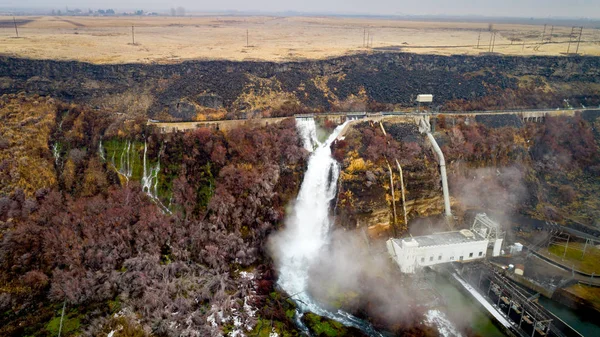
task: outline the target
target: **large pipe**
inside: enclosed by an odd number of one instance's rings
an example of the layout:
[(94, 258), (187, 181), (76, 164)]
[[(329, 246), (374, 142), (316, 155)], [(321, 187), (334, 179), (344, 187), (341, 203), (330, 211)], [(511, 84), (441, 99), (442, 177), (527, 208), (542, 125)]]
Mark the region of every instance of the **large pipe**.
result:
[(444, 198), (445, 214), (448, 218), (452, 216), (451, 211), (449, 193), (447, 179), (445, 160), (443, 153), (436, 141), (430, 130), (430, 125), (425, 119), (421, 119), (422, 126), (423, 126), (422, 130), (426, 133), (429, 140), (433, 147), (433, 148), (437, 155), (439, 163), (440, 169), (440, 174), (442, 179), (443, 197)]
[(397, 224), (397, 216), (395, 200), (394, 182), (393, 177), (393, 172), (391, 166), (387, 160), (386, 158), (387, 167), (388, 166), (390, 182), (391, 193), (392, 197), (393, 217), (394, 221), (393, 220), (394, 235), (398, 235)]
[(405, 194), (405, 190), (403, 178), (403, 172), (400, 164), (398, 160), (396, 158), (395, 160), (399, 171), (400, 177), (401, 188), (402, 198), (403, 209), (404, 221), (404, 225), (408, 227), (407, 214), (406, 207)]

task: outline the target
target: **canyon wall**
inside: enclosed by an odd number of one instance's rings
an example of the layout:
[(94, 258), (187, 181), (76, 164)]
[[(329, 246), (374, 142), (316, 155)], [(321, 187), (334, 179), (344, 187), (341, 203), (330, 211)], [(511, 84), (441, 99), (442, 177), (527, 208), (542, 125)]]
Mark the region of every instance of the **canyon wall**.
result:
[(32, 92), (120, 113), (146, 115), (167, 120), (196, 120), (288, 115), (301, 112), (336, 111), (374, 111), (412, 107), (418, 93), (433, 93), (435, 97), (433, 109), (451, 110), (462, 109), (560, 107), (571, 105), (576, 107), (598, 105), (600, 101), (600, 57), (565, 57), (441, 56), (400, 53), (378, 53), (370, 55), (356, 55), (316, 61), (280, 63), (262, 62), (192, 61), (169, 65), (126, 64), (120, 65), (95, 65), (86, 63), (23, 59), (0, 57), (0, 94), (23, 91)]

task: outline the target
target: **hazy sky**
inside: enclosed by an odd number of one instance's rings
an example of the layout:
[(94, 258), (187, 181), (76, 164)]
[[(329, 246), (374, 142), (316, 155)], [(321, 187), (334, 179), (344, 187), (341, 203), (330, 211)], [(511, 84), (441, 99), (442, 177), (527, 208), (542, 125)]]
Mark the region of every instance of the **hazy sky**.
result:
[(344, 13), (353, 14), (372, 14), (395, 15), (409, 14), (416, 15), (474, 15), (497, 16), (540, 17), (554, 16), (559, 17), (583, 17), (600, 18), (600, 0), (414, 0), (410, 1), (402, 0), (243, 0), (177, 0), (173, 1), (155, 0), (104, 0), (100, 1), (84, 0), (4, 0), (0, 7), (37, 8), (54, 8), (64, 10), (65, 6), (72, 8), (91, 9), (102, 8), (160, 10), (167, 10), (172, 7), (182, 6), (189, 11), (222, 11), (227, 10), (277, 12), (287, 11)]

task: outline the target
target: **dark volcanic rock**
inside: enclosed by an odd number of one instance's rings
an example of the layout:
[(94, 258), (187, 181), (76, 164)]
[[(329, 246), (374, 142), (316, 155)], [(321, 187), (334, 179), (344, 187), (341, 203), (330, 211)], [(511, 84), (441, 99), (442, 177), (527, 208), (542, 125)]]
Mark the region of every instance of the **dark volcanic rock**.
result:
[(223, 98), (218, 95), (214, 94), (200, 94), (196, 99), (196, 103), (207, 108), (218, 109), (223, 107)]
[(184, 120), (192, 120), (196, 115), (197, 111), (195, 105), (191, 104), (192, 103), (182, 100), (170, 104), (169, 109), (169, 114), (174, 117)]
[(493, 128), (510, 127), (514, 127), (519, 128), (523, 126), (523, 121), (516, 115), (477, 115), (475, 118), (476, 122), (487, 126)]
[[(275, 88), (294, 95), (303, 106), (312, 109), (328, 110), (332, 108), (331, 97), (314, 83), (318, 75), (328, 78), (328, 90), (342, 100), (364, 89), (369, 99), (376, 102), (412, 106), (416, 94), (426, 92), (435, 94), (435, 104), (441, 105), (453, 99), (470, 100), (499, 93), (506, 89), (517, 90), (519, 76), (542, 77), (549, 83), (578, 82), (578, 90), (570, 100), (574, 106), (580, 102), (588, 106), (598, 104), (600, 99), (596, 93), (586, 87), (585, 83), (598, 83), (600, 79), (600, 57), (520, 57), (489, 55), (485, 56), (454, 56), (418, 55), (403, 53), (378, 53), (370, 55), (355, 55), (323, 60), (282, 63), (265, 62), (189, 61), (176, 64), (134, 64), (94, 65), (89, 63), (23, 59), (0, 56), (0, 73), (3, 77), (0, 94), (17, 92), (25, 90), (80, 103), (87, 103), (127, 92), (133, 95), (148, 93), (153, 99), (147, 113), (152, 115), (170, 108), (172, 103), (186, 99), (199, 105), (215, 109), (222, 106), (231, 111), (236, 110), (234, 103), (257, 78), (277, 83)], [(192, 110), (184, 110), (186, 116)]]
[(384, 122), (384, 127), (387, 133), (391, 135), (395, 139), (399, 141), (406, 142), (420, 142), (421, 138), (418, 128), (416, 124), (408, 123), (390, 123)]
[(600, 109), (596, 110), (589, 110), (583, 111), (582, 116), (582, 118), (589, 122), (593, 123), (595, 121), (600, 117)]

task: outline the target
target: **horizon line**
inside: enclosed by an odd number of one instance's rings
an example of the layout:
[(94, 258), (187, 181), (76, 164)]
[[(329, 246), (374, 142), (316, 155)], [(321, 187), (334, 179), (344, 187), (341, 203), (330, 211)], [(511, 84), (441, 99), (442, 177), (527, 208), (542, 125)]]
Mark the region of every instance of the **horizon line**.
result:
[[(391, 18), (429, 18), (433, 19), (437, 18), (456, 19), (506, 19), (531, 20), (577, 20), (600, 21), (600, 16), (596, 17), (570, 16), (552, 16), (502, 15), (468, 14), (461, 15), (455, 14), (422, 14), (400, 13), (389, 14), (358, 12), (304, 11), (291, 10), (275, 11), (251, 10), (237, 10), (233, 9), (219, 10), (210, 10), (186, 9), (186, 16), (226, 15), (231, 16), (326, 16), (349, 17), (368, 17)], [(0, 5), (0, 15), (16, 15), (39, 14), (45, 11), (50, 11), (58, 8), (50, 7), (13, 7)], [(170, 8), (151, 8), (145, 9), (137, 7), (131, 8), (103, 8), (99, 7), (92, 10), (107, 9), (112, 9), (116, 11), (131, 11), (142, 10), (145, 12), (156, 12), (160, 15), (169, 16)], [(73, 9), (89, 10), (89, 7), (85, 8), (73, 7)]]

